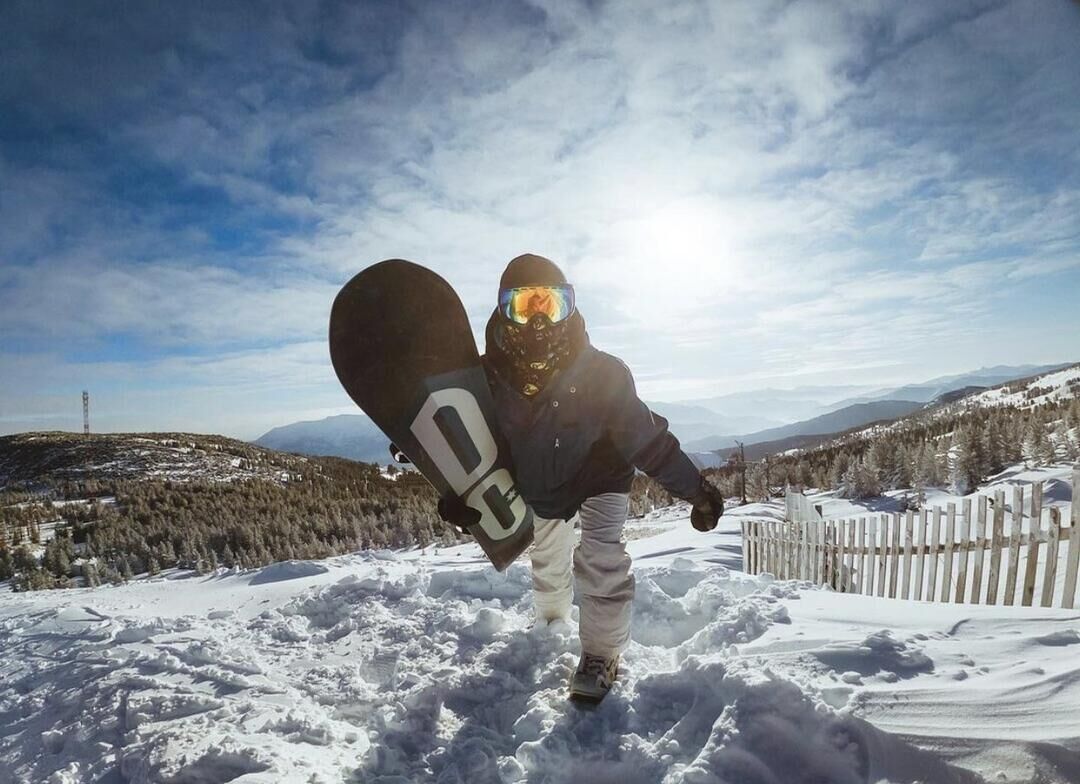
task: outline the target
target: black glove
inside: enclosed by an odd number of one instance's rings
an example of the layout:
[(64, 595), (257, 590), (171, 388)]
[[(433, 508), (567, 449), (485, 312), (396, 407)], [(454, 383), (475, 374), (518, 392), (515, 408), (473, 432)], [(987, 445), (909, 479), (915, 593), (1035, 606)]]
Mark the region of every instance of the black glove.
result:
[(481, 517), (480, 512), (467, 506), (458, 496), (452, 494), (440, 498), (437, 505), (437, 510), (441, 519), (453, 526), (462, 534), (470, 535), (468, 527), (477, 524)]
[(411, 460), (404, 454), (397, 445), (392, 442), (389, 445), (390, 454), (397, 463), (406, 464), (410, 464)]
[(692, 505), (691, 516), (691, 523), (695, 529), (705, 532), (713, 530), (717, 525), (724, 508), (723, 498), (719, 489), (702, 477), (701, 484), (697, 493), (691, 501)]

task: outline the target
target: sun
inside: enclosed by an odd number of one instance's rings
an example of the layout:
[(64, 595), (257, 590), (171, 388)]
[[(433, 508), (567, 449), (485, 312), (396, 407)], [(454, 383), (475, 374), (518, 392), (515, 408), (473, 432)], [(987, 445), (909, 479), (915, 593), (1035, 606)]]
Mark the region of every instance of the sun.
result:
[(620, 309), (647, 324), (658, 325), (673, 314), (725, 299), (742, 271), (736, 250), (738, 229), (718, 205), (706, 199), (682, 199), (620, 222), (612, 230), (610, 248), (589, 276), (594, 284), (602, 283), (616, 291)]

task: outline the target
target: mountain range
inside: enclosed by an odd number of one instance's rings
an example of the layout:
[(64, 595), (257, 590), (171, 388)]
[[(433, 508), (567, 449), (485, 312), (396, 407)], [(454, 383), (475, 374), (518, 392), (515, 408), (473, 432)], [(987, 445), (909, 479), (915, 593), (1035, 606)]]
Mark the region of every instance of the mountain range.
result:
[[(962, 389), (966, 394), (1061, 368), (1068, 364), (997, 366), (893, 388), (875, 388), (846, 385), (754, 390), (703, 399), (671, 402), (647, 402), (651, 409), (669, 420), (671, 431), (681, 440), (688, 452), (698, 455), (705, 464), (714, 460), (713, 452), (728, 452), (738, 440), (747, 445), (762, 445), (753, 451), (754, 455), (766, 445), (789, 449), (825, 436), (876, 422), (905, 416), (944, 396), (955, 397)], [(274, 428), (253, 442), (261, 446), (294, 453), (342, 457), (365, 462), (388, 463), (388, 440), (367, 416), (360, 414), (343, 414), (315, 421), (298, 422)]]

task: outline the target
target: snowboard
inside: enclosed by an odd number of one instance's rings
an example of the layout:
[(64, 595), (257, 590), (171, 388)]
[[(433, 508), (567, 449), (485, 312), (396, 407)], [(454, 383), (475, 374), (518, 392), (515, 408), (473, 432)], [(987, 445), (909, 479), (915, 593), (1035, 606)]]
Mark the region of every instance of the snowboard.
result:
[(390, 259), (370, 266), (353, 277), (340, 291), (332, 306), (329, 330), (330, 355), (337, 377), (351, 398), (420, 471), (442, 497), (454, 494), (481, 516), (469, 530), (495, 567), (501, 572), (527, 548), (533, 537), (533, 513), (519, 493), (512, 472), (509, 448), (499, 430), (490, 391), (464, 308), (451, 286), (435, 272), (403, 259)]

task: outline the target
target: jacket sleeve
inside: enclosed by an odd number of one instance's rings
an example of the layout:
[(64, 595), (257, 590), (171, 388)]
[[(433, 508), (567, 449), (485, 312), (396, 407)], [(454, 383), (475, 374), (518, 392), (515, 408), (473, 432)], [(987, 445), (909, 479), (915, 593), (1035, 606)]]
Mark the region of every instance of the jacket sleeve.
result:
[(609, 395), (606, 421), (608, 434), (617, 451), (631, 464), (659, 482), (672, 495), (685, 500), (693, 499), (701, 484), (700, 472), (681, 448), (678, 440), (668, 429), (668, 420), (652, 411), (638, 398), (632, 374), (624, 364), (612, 357), (611, 368), (607, 374), (609, 381)]

